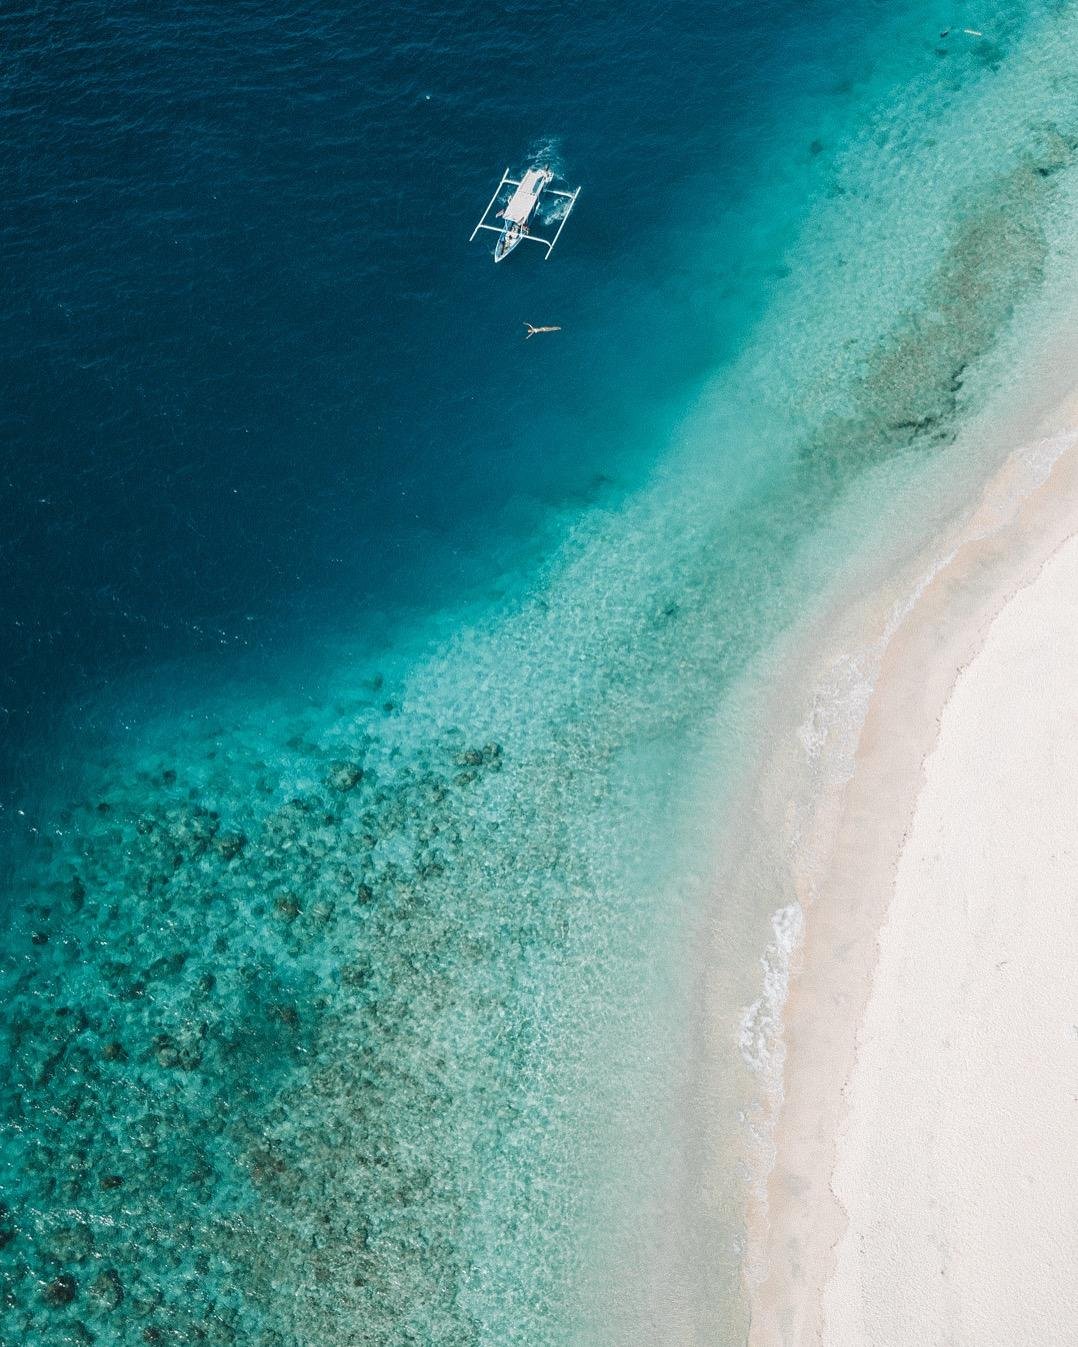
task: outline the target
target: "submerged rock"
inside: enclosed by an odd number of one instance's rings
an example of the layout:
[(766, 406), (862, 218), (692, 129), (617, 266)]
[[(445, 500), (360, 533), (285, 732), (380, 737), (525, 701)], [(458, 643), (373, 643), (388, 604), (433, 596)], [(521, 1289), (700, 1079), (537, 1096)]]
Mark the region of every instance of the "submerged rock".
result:
[(364, 778), (364, 769), (355, 762), (336, 763), (326, 780), (326, 784), (332, 789), (342, 792), (347, 792), (356, 788)]
[(159, 1065), (166, 1069), (179, 1068), (186, 1071), (195, 1070), (202, 1062), (202, 1045), (208, 1026), (204, 1023), (197, 1028), (187, 1028), (178, 1039), (167, 1033), (157, 1034), (153, 1041), (154, 1054)]
[(161, 1034), (155, 1036), (153, 1044), (154, 1054), (159, 1065), (169, 1070), (180, 1065), (180, 1054), (178, 1046), (170, 1035)]
[(232, 860), (241, 854), (247, 845), (249, 839), (241, 832), (234, 831), (221, 834), (216, 841), (216, 847), (219, 854), (226, 860)]
[(70, 880), (61, 896), (61, 904), (64, 911), (69, 914), (76, 914), (82, 910), (87, 894), (86, 887), (79, 876), (75, 875)]
[(152, 962), (142, 975), (143, 983), (149, 983), (157, 980), (174, 976), (181, 972), (188, 957), (186, 952), (179, 952), (169, 955), (164, 955)]
[(495, 742), (489, 742), (481, 747), (466, 750), (459, 754), (456, 759), (457, 765), (467, 768), (500, 766), (503, 753), (501, 745)]
[(115, 1269), (109, 1268), (99, 1274), (91, 1283), (88, 1289), (88, 1294), (103, 1310), (110, 1311), (116, 1309), (122, 1302), (124, 1298), (124, 1288), (120, 1277)]
[(1036, 171), (1041, 177), (1049, 177), (1065, 168), (1072, 158), (1075, 148), (1075, 138), (1063, 134), (1054, 125), (1043, 128), (1033, 155), (1033, 164)]
[(79, 1288), (75, 1278), (69, 1274), (62, 1274), (46, 1284), (43, 1291), (43, 1296), (47, 1303), (57, 1307), (71, 1304), (75, 1299)]
[(253, 1180), (260, 1185), (271, 1181), (284, 1172), (286, 1167), (283, 1159), (277, 1151), (270, 1147), (260, 1147), (251, 1154), (249, 1165), (249, 1171)]
[(81, 1221), (59, 1225), (50, 1233), (51, 1255), (64, 1262), (79, 1261), (90, 1255), (94, 1246), (94, 1237), (90, 1226)]
[(294, 895), (290, 893), (279, 895), (274, 902), (274, 910), (276, 915), (289, 922), (293, 921), (300, 915), (301, 907)]

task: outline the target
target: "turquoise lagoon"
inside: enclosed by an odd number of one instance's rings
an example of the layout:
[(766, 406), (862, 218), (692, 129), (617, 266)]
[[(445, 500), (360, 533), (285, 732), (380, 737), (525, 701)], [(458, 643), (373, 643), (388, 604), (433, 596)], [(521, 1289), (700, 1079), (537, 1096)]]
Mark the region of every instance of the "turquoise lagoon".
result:
[[(747, 1175), (736, 1161), (760, 1081), (738, 1048), (742, 1008), (759, 995), (771, 913), (788, 899), (779, 845), (734, 812), (735, 789), (769, 745), (769, 724), (756, 713), (782, 639), (827, 592), (900, 538), (922, 544), (956, 498), (946, 490), (990, 469), (954, 448), (960, 424), (985, 405), (1065, 275), (1078, 118), (1073, 7), (997, 5), (990, 14), (877, 5), (775, 38), (796, 77), (739, 134), (755, 168), (729, 194), (705, 163), (674, 185), (668, 232), (648, 239), (653, 280), (599, 285), (587, 351), (617, 367), (617, 342), (644, 330), (626, 359), (643, 369), (647, 341), (683, 369), (681, 397), (640, 412), (651, 440), (626, 446), (618, 475), (531, 511), (527, 540), (503, 527), (469, 587), (379, 626), (321, 621), (317, 638), (259, 669), (192, 662), (137, 669), (95, 700), (78, 741), (62, 718), (59, 782), (27, 781), (11, 825), (5, 987), (1, 1343), (514, 1344), (736, 1343), (744, 1339), (740, 1215)], [(669, 306), (695, 314), (694, 341), (722, 314), (706, 369), (663, 326)], [(757, 848), (755, 893), (724, 894), (723, 863), (746, 845)], [(585, 443), (590, 429), (583, 404), (566, 404), (543, 426)], [(925, 509), (924, 480), (941, 483), (939, 501)]]

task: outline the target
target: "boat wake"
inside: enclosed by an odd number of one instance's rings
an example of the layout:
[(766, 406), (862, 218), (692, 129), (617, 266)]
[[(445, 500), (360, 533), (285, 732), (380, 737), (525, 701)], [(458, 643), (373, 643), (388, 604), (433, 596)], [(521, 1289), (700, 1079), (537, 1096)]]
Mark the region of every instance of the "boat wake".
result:
[(564, 197), (549, 196), (542, 200), (536, 211), (536, 219), (543, 224), (558, 223), (566, 217), (574, 203)]
[(564, 161), (562, 156), (560, 138), (548, 136), (537, 138), (530, 144), (526, 153), (527, 167), (532, 168), (545, 167), (551, 169), (556, 177), (564, 177)]

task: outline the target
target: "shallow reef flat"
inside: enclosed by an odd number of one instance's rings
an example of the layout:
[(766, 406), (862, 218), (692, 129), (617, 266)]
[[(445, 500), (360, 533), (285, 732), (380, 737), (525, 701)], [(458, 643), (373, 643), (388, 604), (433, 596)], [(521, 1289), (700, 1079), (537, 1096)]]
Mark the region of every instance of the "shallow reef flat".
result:
[[(602, 1165), (604, 1082), (578, 1079), (596, 1066), (594, 1040), (617, 1050), (610, 1025), (644, 990), (633, 913), (616, 889), (611, 857), (593, 849), (596, 811), (609, 802), (609, 760), (581, 735), (537, 758), (522, 734), (505, 744), (407, 716), (374, 677), (354, 700), (274, 718), (168, 727), (140, 753), (87, 774), (88, 798), (61, 814), (20, 879), (18, 912), (3, 961), (5, 1082), (1, 1102), (5, 1159), (2, 1340), (232, 1342), (462, 1342), (483, 1340), (492, 1315), (534, 1342), (573, 1304), (581, 1240)], [(573, 837), (574, 814), (592, 819)]]
[[(461, 1341), (475, 1335), (460, 1294), (468, 1269), (457, 1262), (462, 1205), (471, 1200), (478, 1152), (493, 1157), (512, 1132), (512, 1103), (502, 1076), (512, 1072), (523, 1090), (543, 1083), (524, 991), (571, 951), (572, 909), (525, 902), (518, 870), (512, 909), (500, 899), (487, 806), (504, 761), (498, 743), (433, 743), (423, 762), (393, 766), (357, 737), (349, 757), (333, 757), (294, 738), (273, 767), (221, 751), (216, 733), (204, 742), (196, 785), (189, 760), (102, 780), (100, 794), (63, 818), (64, 841), (26, 883), (19, 920), (5, 959), (5, 1153), (4, 1264), (4, 1341), (30, 1341), (48, 1323), (51, 1341), (250, 1341), (323, 1340), (333, 1324), (363, 1325), (359, 1341), (389, 1341), (422, 1305), (424, 1341)], [(304, 779), (305, 789), (281, 789), (280, 776)], [(481, 887), (468, 867), (493, 871)]]

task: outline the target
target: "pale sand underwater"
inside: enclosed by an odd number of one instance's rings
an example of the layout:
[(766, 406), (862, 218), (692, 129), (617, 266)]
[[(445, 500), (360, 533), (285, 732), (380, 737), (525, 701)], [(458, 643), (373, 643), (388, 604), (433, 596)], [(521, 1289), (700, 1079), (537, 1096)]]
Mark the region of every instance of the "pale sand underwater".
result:
[(754, 1347), (895, 1347), (1072, 1343), (1078, 1315), (1078, 1150), (1073, 1146), (1078, 1105), (1078, 813), (1078, 459), (1074, 402), (1063, 406), (989, 486), (978, 510), (938, 547), (942, 560), (917, 589), (887, 643), (863, 721), (851, 774), (818, 810), (801, 896), (807, 918), (783, 1016), (784, 1068), (766, 1196), (754, 1214), (748, 1261)]

